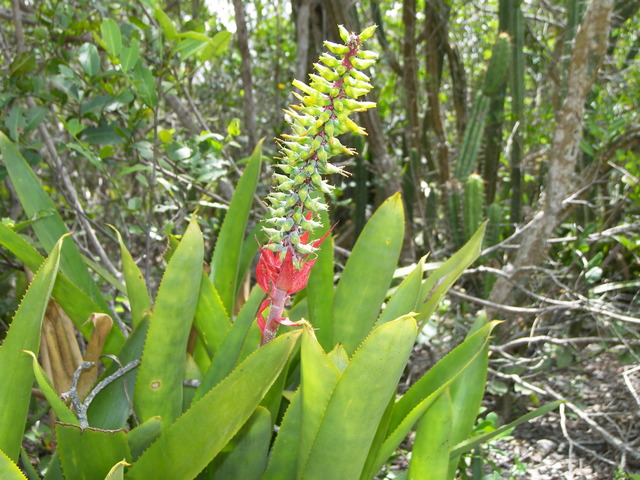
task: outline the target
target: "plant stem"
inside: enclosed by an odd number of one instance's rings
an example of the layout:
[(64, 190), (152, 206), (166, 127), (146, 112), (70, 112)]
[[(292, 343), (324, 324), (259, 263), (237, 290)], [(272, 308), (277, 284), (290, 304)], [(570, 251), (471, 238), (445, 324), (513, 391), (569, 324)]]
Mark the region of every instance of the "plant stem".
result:
[(285, 304), (289, 297), (286, 290), (282, 290), (274, 286), (274, 290), (271, 296), (271, 304), (267, 324), (264, 331), (261, 346), (269, 342), (275, 338), (279, 324), (279, 320), (281, 319)]

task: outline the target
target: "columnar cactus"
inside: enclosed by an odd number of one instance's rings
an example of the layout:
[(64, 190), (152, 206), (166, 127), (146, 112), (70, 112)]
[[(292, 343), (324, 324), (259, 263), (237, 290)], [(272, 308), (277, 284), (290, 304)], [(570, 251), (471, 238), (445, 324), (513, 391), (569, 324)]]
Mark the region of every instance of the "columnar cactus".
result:
[[(310, 232), (320, 226), (319, 211), (327, 209), (323, 194), (330, 195), (334, 189), (322, 176), (337, 173), (344, 174), (341, 168), (329, 163), (329, 159), (341, 153), (353, 155), (354, 151), (346, 147), (338, 140), (338, 136), (350, 131), (362, 135), (367, 133), (348, 116), (353, 113), (374, 107), (376, 103), (357, 100), (371, 90), (369, 77), (360, 71), (374, 64), (378, 54), (361, 48), (362, 43), (373, 35), (376, 27), (372, 26), (357, 35), (340, 26), (340, 34), (345, 44), (324, 42), (330, 53), (322, 53), (319, 63), (313, 64), (317, 74), (311, 74), (309, 85), (295, 79), (293, 85), (303, 93), (294, 93), (301, 103), (284, 111), (292, 132), (279, 140), (281, 156), (276, 166), (282, 173), (273, 174), (277, 184), (267, 198), (269, 203), (269, 215), (263, 228), (269, 241), (260, 248), (261, 255), (256, 272), (258, 283), (268, 296), (261, 306), (257, 320), (263, 335), (262, 344), (274, 339), (279, 323), (292, 324), (281, 315), (289, 295), (305, 287), (315, 259), (315, 252), (324, 238), (312, 243), (307, 242)], [(268, 319), (263, 314), (270, 307)]]

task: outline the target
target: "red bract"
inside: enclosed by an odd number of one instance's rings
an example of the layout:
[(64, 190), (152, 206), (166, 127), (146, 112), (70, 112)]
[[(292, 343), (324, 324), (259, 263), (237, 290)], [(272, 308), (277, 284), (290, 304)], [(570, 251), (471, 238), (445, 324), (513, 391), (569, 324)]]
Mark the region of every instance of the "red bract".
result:
[[(263, 343), (265, 343), (265, 329), (274, 332), (278, 324), (297, 326), (282, 315), (284, 303), (290, 295), (299, 291), (306, 287), (311, 269), (317, 259), (307, 259), (309, 255), (303, 256), (298, 262), (302, 265), (299, 269), (295, 267), (293, 259), (294, 254), (291, 248), (287, 249), (284, 259), (280, 260), (280, 254), (260, 246), (260, 257), (256, 269), (257, 282), (261, 288), (269, 296), (261, 303), (257, 317), (257, 323), (263, 335)], [(330, 233), (332, 228), (324, 236), (312, 243), (313, 247), (319, 247)], [(308, 231), (300, 237), (303, 244), (308, 243)], [(271, 305), (268, 321), (264, 315), (264, 311)]]

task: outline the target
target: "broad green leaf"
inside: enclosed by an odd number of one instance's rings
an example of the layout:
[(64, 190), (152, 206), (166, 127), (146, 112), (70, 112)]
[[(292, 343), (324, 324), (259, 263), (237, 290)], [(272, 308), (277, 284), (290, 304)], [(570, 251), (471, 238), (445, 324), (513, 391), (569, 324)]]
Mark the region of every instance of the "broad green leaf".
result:
[(297, 473), (300, 444), (300, 431), (302, 427), (301, 420), (301, 398), (299, 388), (294, 394), (282, 420), (276, 439), (272, 448), (268, 466), (262, 480), (273, 480), (294, 479)]
[(483, 237), (486, 226), (486, 221), (475, 233), (467, 243), (450, 258), (445, 262), (425, 280), (422, 286), (421, 297), (423, 303), (418, 310), (419, 314), (417, 318), (420, 324), (425, 323), (433, 313), (443, 296), (451, 287), (460, 276), (478, 257), (481, 251)]
[(120, 233), (113, 227), (112, 228), (116, 233), (121, 250), (122, 266), (125, 283), (131, 311), (132, 324), (134, 329), (140, 324), (144, 317), (151, 309), (151, 302), (144, 277), (124, 243)]
[(234, 310), (238, 281), (239, 260), (246, 230), (246, 224), (250, 213), (256, 187), (260, 172), (262, 139), (260, 140), (254, 150), (239, 182), (228, 209), (217, 239), (211, 262), (211, 270), (210, 277), (218, 293), (227, 312), (231, 314)]
[(178, 33), (172, 21), (168, 15), (162, 10), (160, 6), (155, 7), (154, 14), (163, 31), (165, 36), (168, 41), (173, 41), (178, 37)]
[(459, 443), (452, 449), (450, 454), (452, 458), (458, 457), (463, 454), (479, 446), (488, 442), (493, 438), (516, 427), (521, 424), (543, 415), (553, 410), (563, 403), (563, 400), (557, 400), (524, 415), (510, 423), (499, 427), (493, 431), (471, 437)]
[(385, 201), (378, 209), (367, 223), (357, 241), (345, 267), (335, 292), (333, 317), (334, 327), (333, 343), (342, 343), (347, 352), (351, 354), (369, 333), (379, 314), (381, 306), (385, 298), (397, 264), (403, 242), (404, 220), (401, 196), (396, 194)]
[[(302, 335), (300, 361), (301, 368), (300, 379), (300, 392), (302, 404), (299, 457), (305, 463), (323, 421), (327, 406), (340, 377), (341, 373), (324, 352), (311, 330), (307, 326)], [(298, 466), (303, 468), (303, 462)]]
[(108, 431), (57, 423), (55, 427), (58, 450), (65, 478), (77, 480), (93, 480), (106, 478), (114, 465), (123, 459), (130, 462), (131, 456), (126, 439), (125, 431)]
[(389, 425), (387, 437), (377, 453), (373, 451), (369, 454), (377, 458), (369, 474), (374, 475), (380, 469), (409, 432), (413, 426), (444, 390), (450, 386), (453, 381), (481, 355), (489, 339), (490, 333), (498, 322), (491, 322), (467, 339), (442, 359), (424, 375), (396, 402)]
[(78, 49), (77, 53), (79, 62), (85, 74), (90, 77), (94, 76), (100, 71), (100, 57), (97, 49), (95, 45), (91, 43), (83, 43)]
[(233, 448), (230, 452), (224, 451), (218, 454), (213, 461), (211, 467), (213, 471), (212, 480), (227, 480), (231, 479), (254, 480), (260, 480), (265, 470), (273, 428), (271, 416), (268, 410), (259, 406), (231, 442)]
[(386, 307), (381, 314), (375, 325), (378, 326), (413, 311), (417, 309), (421, 289), (424, 264), (425, 259), (423, 256), (408, 276), (402, 281), (389, 300)]
[(127, 440), (133, 461), (137, 460), (142, 453), (158, 438), (162, 430), (162, 422), (160, 417), (152, 417), (127, 433)]
[(334, 478), (356, 479), (360, 477), (379, 424), (390, 401), (413, 347), (417, 332), (415, 320), (409, 316), (405, 316), (376, 328), (353, 356), (349, 364), (341, 376), (328, 404), (319, 430), (305, 464), (299, 470), (298, 478), (306, 480)]
[(27, 479), (17, 466), (4, 452), (5, 451), (0, 450), (0, 477), (4, 480), (27, 480)]
[[(252, 414), (287, 362), (298, 341), (300, 331), (298, 330), (278, 337), (256, 351), (215, 387), (207, 393), (161, 434), (157, 441), (148, 448), (133, 465), (125, 477), (128, 480), (147, 480), (151, 478), (191, 479), (195, 477), (221, 450), (233, 437)], [(197, 448), (192, 447), (194, 438), (198, 441)]]
[(145, 66), (142, 62), (138, 62), (132, 70), (132, 78), (134, 87), (141, 99), (148, 107), (153, 108), (157, 105), (157, 97), (156, 80), (153, 74), (149, 68)]
[[(306, 289), (307, 294), (309, 319), (313, 326), (318, 329), (316, 333), (318, 340), (323, 347), (328, 350), (333, 347), (333, 317), (334, 295), (334, 258), (333, 253), (334, 241), (330, 234), (322, 244), (317, 254), (317, 259), (311, 271)], [(321, 211), (322, 229), (314, 233), (314, 239), (322, 237), (330, 227), (330, 220), (327, 212)]]
[(79, 425), (78, 420), (56, 392), (53, 387), (50, 380), (45, 372), (38, 362), (37, 357), (33, 352), (26, 350), (23, 353), (30, 355), (32, 359), (33, 372), (39, 387), (60, 422)]
[[(32, 227), (45, 250), (50, 253), (61, 236), (67, 234), (68, 231), (50, 198), (45, 191), (33, 171), (15, 146), (4, 134), (0, 131), (0, 150), (3, 156), (3, 160), (26, 215), (32, 222)], [(108, 307), (82, 259), (74, 241), (65, 241), (60, 258), (60, 269), (70, 281), (91, 297), (94, 302), (100, 307), (100, 311), (109, 312)]]
[(118, 57), (122, 47), (122, 35), (119, 26), (113, 18), (105, 18), (101, 24), (100, 30), (101, 30), (102, 39), (109, 54), (114, 57)]
[(231, 33), (227, 31), (222, 31), (217, 33), (216, 33), (212, 39), (206, 43), (200, 54), (200, 60), (204, 62), (220, 54), (226, 50), (229, 44), (232, 37)]
[(208, 276), (203, 272), (201, 278), (200, 291), (195, 315), (194, 324), (208, 353), (209, 357), (213, 357), (220, 347), (231, 325), (228, 313), (225, 309), (219, 296)]
[[(226, 335), (209, 368), (194, 397), (194, 401), (199, 399), (234, 369), (242, 358), (243, 347), (247, 341), (251, 326), (253, 325), (258, 308), (264, 296), (264, 292), (256, 285), (251, 292), (250, 296), (230, 328), (228, 330)], [(256, 341), (252, 349), (256, 349), (260, 341)]]
[(132, 38), (130, 41), (129, 47), (123, 47), (121, 53), (120, 58), (120, 62), (123, 72), (127, 73), (137, 65), (140, 60), (139, 49), (139, 43), (136, 38)]
[(182, 412), (182, 383), (184, 376), (184, 361), (189, 334), (197, 306), (204, 252), (203, 238), (196, 221), (192, 220), (175, 252), (170, 259), (160, 286), (152, 315), (135, 387), (134, 407), (141, 421), (157, 415), (162, 417), (163, 425), (170, 425)]
[(33, 380), (33, 370), (31, 360), (22, 351), (27, 350), (39, 352), (42, 323), (57, 273), (63, 239), (61, 239), (33, 279), (12, 321), (10, 328), (0, 349), (0, 406), (0, 448), (11, 460), (16, 461), (18, 457), (29, 407)]
[(427, 410), (418, 423), (415, 436), (409, 468), (408, 480), (448, 480), (449, 454), (452, 443), (452, 434), (451, 425), (453, 421), (453, 407), (449, 389), (445, 389)]

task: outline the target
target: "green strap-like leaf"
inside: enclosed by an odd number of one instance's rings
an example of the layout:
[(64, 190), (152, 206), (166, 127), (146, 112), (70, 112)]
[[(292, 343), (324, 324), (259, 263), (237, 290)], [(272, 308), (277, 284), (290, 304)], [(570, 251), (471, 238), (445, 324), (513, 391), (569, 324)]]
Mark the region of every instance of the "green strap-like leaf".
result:
[(184, 361), (189, 334), (197, 306), (204, 252), (203, 238), (196, 221), (192, 219), (181, 241), (168, 264), (160, 286), (151, 319), (135, 387), (134, 407), (141, 422), (153, 416), (161, 416), (164, 425), (170, 425), (182, 412), (182, 383), (184, 376)]
[(225, 309), (219, 296), (208, 276), (203, 272), (201, 278), (200, 291), (195, 315), (194, 324), (208, 353), (209, 357), (213, 357), (220, 347), (231, 325), (228, 313)]
[(524, 415), (511, 423), (504, 425), (491, 432), (471, 437), (458, 444), (452, 449), (450, 454), (452, 458), (457, 457), (479, 446), (488, 442), (493, 438), (506, 432), (516, 427), (521, 424), (543, 415), (553, 410), (564, 402), (561, 400), (557, 400)]
[(161, 432), (162, 428), (162, 423), (160, 417), (152, 417), (127, 433), (127, 440), (133, 460), (137, 460), (142, 453), (157, 439)]
[(268, 410), (259, 406), (247, 422), (230, 443), (234, 446), (230, 452), (224, 451), (217, 455), (209, 468), (213, 471), (212, 480), (227, 480), (231, 479), (254, 480), (260, 480), (265, 470), (273, 428), (271, 416)]
[(123, 459), (130, 462), (131, 456), (124, 431), (108, 431), (89, 428), (82, 428), (78, 426), (58, 423), (55, 428), (59, 454), (65, 478), (77, 480), (93, 480), (106, 478), (114, 465)]
[(298, 478), (308, 480), (334, 478), (356, 479), (360, 477), (378, 427), (410, 355), (417, 334), (416, 323), (412, 317), (406, 316), (385, 324), (374, 330), (354, 355), (338, 382), (327, 407), (321, 425), (306, 463), (299, 472)]
[(435, 310), (443, 296), (451, 287), (460, 276), (478, 257), (481, 251), (483, 237), (486, 226), (486, 221), (465, 245), (428, 277), (423, 284), (421, 294), (423, 304), (418, 311), (419, 313), (417, 320), (422, 324), (428, 320)]
[(389, 300), (386, 307), (381, 314), (376, 323), (377, 327), (400, 316), (405, 315), (416, 310), (420, 296), (424, 264), (424, 258), (423, 256), (408, 276), (402, 281)]
[(132, 324), (135, 329), (141, 322), (144, 317), (151, 309), (151, 302), (143, 274), (135, 263), (132, 256), (126, 247), (120, 234), (116, 229), (112, 227), (116, 233), (120, 247), (121, 253), (123, 273), (131, 311)]
[(246, 168), (237, 186), (217, 239), (211, 262), (211, 270), (210, 277), (218, 293), (227, 312), (233, 313), (237, 288), (240, 254), (244, 239), (246, 228), (260, 171), (262, 139), (256, 146), (250, 158)]
[(27, 480), (27, 479), (14, 462), (0, 449), (0, 477), (4, 480)]
[(113, 466), (105, 478), (105, 480), (124, 480), (124, 471), (126, 467), (130, 464), (124, 460), (122, 460)]
[(32, 351), (25, 350), (24, 353), (30, 355), (32, 359), (33, 370), (37, 383), (48, 402), (58, 418), (60, 422), (79, 425), (77, 418), (75, 416), (61, 399), (54, 389), (47, 375), (38, 362), (36, 355)]
[[(325, 350), (330, 350), (333, 346), (333, 318), (334, 296), (334, 257), (333, 253), (334, 241), (330, 234), (322, 244), (317, 254), (317, 259), (311, 271), (306, 289), (307, 295), (309, 320), (317, 330), (316, 334), (319, 342)], [(314, 232), (314, 238), (320, 238), (330, 228), (328, 212), (321, 211), (321, 220), (324, 227), (321, 231)]]
[(33, 368), (29, 357), (21, 351), (28, 350), (36, 353), (39, 352), (42, 322), (54, 283), (59, 264), (60, 252), (63, 239), (61, 239), (35, 276), (14, 317), (6, 337), (0, 349), (0, 417), (0, 450), (4, 451), (10, 459), (16, 461), (18, 457), (29, 407), (33, 380)]
[[(451, 384), (449, 388), (453, 414), (451, 423), (449, 427), (451, 444), (454, 445), (468, 438), (471, 433), (477, 417), (485, 391), (488, 363), (489, 346), (487, 341), (474, 360)], [(469, 331), (476, 332), (487, 324), (486, 314), (482, 311)], [(449, 462), (449, 478), (453, 477), (460, 459), (456, 457)]]
[(449, 454), (452, 443), (452, 433), (451, 426), (454, 414), (452, 402), (449, 389), (445, 389), (432, 404), (419, 421), (416, 431), (410, 464), (408, 478), (418, 480), (447, 480), (449, 468)]
[(396, 194), (385, 201), (374, 214), (364, 228), (346, 264), (335, 293), (333, 318), (334, 324), (333, 343), (342, 343), (349, 354), (353, 353), (369, 333), (379, 314), (381, 306), (385, 298), (396, 267), (402, 246), (404, 227), (404, 217), (401, 196)]
[(273, 446), (267, 470), (261, 480), (287, 480), (296, 478), (298, 466), (300, 443), (301, 417), (301, 397), (299, 388), (294, 394), (282, 420), (276, 439)]
[(323, 421), (327, 406), (340, 377), (341, 373), (327, 356), (311, 331), (306, 327), (301, 339), (301, 359), (300, 390), (302, 405), (302, 418), (300, 434), (300, 445), (299, 449), (300, 455), (299, 473), (304, 470), (304, 467)]
[(397, 401), (392, 413), (387, 436), (379, 451), (369, 453), (376, 458), (370, 473), (372, 476), (377, 472), (410, 431), (413, 426), (444, 390), (450, 386), (453, 381), (481, 355), (492, 330), (498, 322), (491, 322), (467, 339), (441, 360), (422, 377)]
[[(206, 394), (161, 434), (157, 441), (148, 448), (134, 464), (125, 476), (126, 480), (146, 480), (154, 478), (181, 479), (186, 480), (193, 479), (221, 450), (231, 439), (251, 415), (286, 364), (297, 343), (300, 334), (299, 329), (278, 337), (273, 341), (258, 349), (213, 389)], [(197, 439), (197, 448), (194, 448), (193, 439)]]
[[(255, 285), (248, 299), (230, 328), (202, 381), (194, 397), (194, 401), (198, 400), (234, 369), (242, 358), (242, 351), (247, 339), (252, 326), (260, 303), (265, 294)], [(251, 350), (258, 347), (260, 341), (256, 341)]]
[[(12, 142), (0, 131), (0, 150), (3, 156), (3, 160), (26, 215), (32, 222), (33, 229), (45, 250), (50, 253), (62, 235), (66, 235), (68, 231), (54, 205), (31, 168)], [(100, 307), (100, 311), (108, 312), (108, 307), (92, 278), (74, 242), (66, 241), (63, 246), (60, 258), (60, 269), (70, 281), (91, 297)]]

